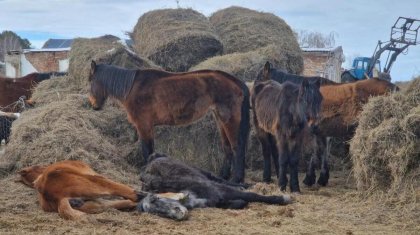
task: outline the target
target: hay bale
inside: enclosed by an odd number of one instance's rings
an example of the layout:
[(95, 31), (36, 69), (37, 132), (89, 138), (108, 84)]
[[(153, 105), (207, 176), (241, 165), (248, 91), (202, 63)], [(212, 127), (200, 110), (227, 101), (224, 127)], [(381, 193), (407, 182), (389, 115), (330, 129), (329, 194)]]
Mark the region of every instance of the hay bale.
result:
[(165, 70), (177, 72), (186, 71), (192, 66), (208, 58), (222, 53), (223, 47), (208, 20), (205, 16), (198, 12), (191, 9), (166, 9), (150, 11), (140, 17), (131, 35), (134, 43), (133, 48), (138, 54), (148, 58), (164, 68)]
[(270, 61), (274, 67), (284, 69), (288, 72), (294, 74), (300, 74), (303, 70), (303, 60), (300, 51), (288, 51), (274, 45), (268, 45), (268, 46), (244, 53), (234, 53), (211, 58), (191, 68), (190, 71), (205, 69), (210, 69), (221, 70), (229, 73), (244, 81), (254, 81), (258, 73), (263, 67), (266, 61)]
[(217, 11), (211, 15), (210, 20), (223, 43), (224, 49), (224, 54), (228, 54), (238, 52), (247, 52), (255, 50), (259, 48), (274, 44), (279, 47), (282, 51), (289, 51), (295, 53), (301, 53), (300, 48), (291, 28), (284, 20), (273, 14), (269, 13), (260, 12), (240, 7), (231, 7)]
[(350, 144), (350, 151), (353, 164), (353, 170), (358, 189), (366, 191), (370, 193), (379, 191), (384, 192), (391, 198), (405, 201), (408, 200), (416, 200), (416, 191), (419, 191), (420, 183), (420, 77), (413, 81), (404, 93), (397, 93), (390, 96), (376, 97), (371, 99), (363, 108), (356, 133)]
[(14, 124), (12, 128), (12, 137), (0, 162), (0, 167), (3, 172), (9, 173), (26, 166), (38, 164), (48, 164), (65, 159), (82, 160), (90, 165), (99, 172), (123, 182), (137, 181), (136, 170), (124, 159), (132, 152), (136, 152), (137, 147), (134, 130), (126, 120), (126, 115), (117, 106), (107, 105), (103, 111), (93, 111), (88, 104), (85, 95), (69, 95), (62, 100), (45, 105), (23, 112), (21, 117)]
[(111, 35), (106, 35), (101, 37), (89, 39), (85, 38), (78, 38), (74, 40), (70, 53), (69, 74), (73, 79), (73, 86), (77, 89), (83, 89), (87, 87), (88, 83), (88, 76), (90, 68), (90, 64), (91, 60), (95, 60), (99, 63), (106, 63), (130, 69), (159, 68), (161, 68), (147, 59), (139, 57), (132, 52), (119, 42), (119, 38)]

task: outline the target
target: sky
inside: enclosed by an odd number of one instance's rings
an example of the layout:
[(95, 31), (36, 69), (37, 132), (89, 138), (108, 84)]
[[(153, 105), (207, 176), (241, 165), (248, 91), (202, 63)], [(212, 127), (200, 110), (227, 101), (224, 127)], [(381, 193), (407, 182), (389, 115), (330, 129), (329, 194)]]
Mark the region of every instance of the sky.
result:
[[(218, 10), (231, 6), (241, 6), (260, 11), (273, 13), (282, 18), (296, 31), (305, 30), (327, 34), (334, 32), (336, 36), (336, 46), (342, 46), (346, 57), (343, 67), (349, 67), (351, 58), (358, 56), (371, 57), (379, 39), (380, 41), (388, 41), (390, 37), (391, 27), (400, 16), (420, 19), (420, 0), (377, 0), (373, 1), (359, 0), (261, 0), (254, 1), (246, 0), (209, 0), (205, 1), (183, 0), (120, 0), (116, 1), (98, 0), (0, 0), (0, 31), (7, 30), (12, 30), (20, 36), (29, 40), (35, 48), (40, 48), (47, 39), (54, 38), (97, 37), (106, 34), (111, 34), (127, 39), (126, 33), (132, 30), (138, 19), (145, 12), (156, 9), (182, 7), (195, 9), (207, 16)], [(420, 45), (409, 47), (406, 55), (400, 54), (392, 67), (391, 74), (393, 81), (403, 81), (410, 80), (413, 76), (420, 75)], [(381, 61), (384, 64), (386, 58)]]

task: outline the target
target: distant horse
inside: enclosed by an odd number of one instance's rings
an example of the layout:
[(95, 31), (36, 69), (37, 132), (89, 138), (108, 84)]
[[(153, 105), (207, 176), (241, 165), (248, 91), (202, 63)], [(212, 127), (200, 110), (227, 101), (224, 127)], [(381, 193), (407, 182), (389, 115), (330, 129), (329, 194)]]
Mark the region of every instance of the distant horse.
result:
[(9, 141), (9, 138), (11, 130), (12, 122), (19, 118), (20, 114), (18, 113), (8, 113), (0, 111), (0, 145), (3, 140), (5, 140), (6, 145)]
[(240, 189), (241, 185), (231, 183), (217, 177), (210, 173), (187, 165), (177, 160), (171, 158), (163, 154), (155, 153), (149, 157), (149, 162), (140, 173), (140, 177), (143, 184), (143, 190), (148, 191), (152, 191), (157, 193), (166, 192), (182, 192), (189, 195), (187, 199), (183, 204), (188, 208), (205, 207), (211, 207), (235, 209), (242, 209), (250, 202), (261, 202), (269, 204), (285, 205), (291, 203), (290, 197), (286, 195), (284, 196), (265, 196), (250, 192), (245, 192)]
[(254, 117), (254, 122), (259, 138), (262, 143), (264, 156), (264, 179), (270, 178), (270, 154), (267, 153), (275, 148), (275, 144), (279, 158), (274, 159), (275, 165), (278, 170), (279, 185), (281, 190), (286, 190), (287, 183), (286, 168), (290, 166), (290, 190), (293, 192), (300, 192), (298, 177), (298, 165), (306, 128), (316, 124), (322, 100), (319, 90), (319, 80), (313, 83), (303, 80), (300, 85), (295, 84), (291, 82), (286, 82), (282, 84), (271, 80), (267, 80), (268, 76), (264, 76), (261, 80), (257, 80), (254, 84), (251, 94), (251, 99)]
[[(319, 80), (321, 84), (320, 91), (323, 98), (320, 118), (318, 123), (312, 130), (312, 134), (315, 135), (317, 144), (320, 148), (314, 151), (321, 154), (321, 172), (318, 180), (318, 184), (325, 186), (328, 182), (329, 177), (328, 158), (330, 146), (329, 137), (343, 137), (348, 140), (352, 137), (357, 126), (357, 115), (361, 112), (363, 104), (367, 103), (369, 97), (382, 95), (399, 90), (397, 86), (387, 81), (374, 78), (346, 84), (336, 83), (321, 77), (309, 77), (287, 74), (274, 68), (273, 69), (268, 62), (265, 66), (259, 73), (257, 80), (266, 79), (270, 79), (282, 83), (286, 81), (291, 81), (298, 84), (305, 80)], [(304, 182), (308, 186), (315, 184), (314, 161), (314, 155), (312, 155)], [(264, 159), (270, 159), (270, 155), (273, 155), (273, 159), (277, 158), (277, 153), (271, 148), (270, 143), (263, 145), (263, 151)], [(265, 176), (264, 181), (268, 180), (271, 175), (269, 171)]]
[(16, 78), (0, 77), (0, 110), (7, 112), (20, 112), (21, 107), (17, 107), (16, 102), (18, 102), (20, 97), (24, 97), (29, 100), (32, 94), (32, 89), (40, 82), (50, 78), (52, 76), (61, 76), (65, 73), (32, 73), (20, 78)]
[(109, 65), (101, 64), (97, 65), (92, 61), (89, 80), (91, 84), (89, 100), (95, 110), (100, 109), (109, 95), (120, 101), (128, 115), (128, 119), (136, 128), (140, 138), (143, 155), (146, 163), (148, 157), (154, 150), (154, 126), (163, 125), (178, 125), (189, 124), (201, 118), (209, 111), (213, 111), (221, 135), (223, 148), (225, 152), (225, 159), (221, 175), (225, 178), (229, 178), (231, 162), (233, 157), (233, 182), (243, 182), (245, 169), (245, 153), (249, 130), (249, 92), (245, 84), (240, 80), (225, 72), (213, 70), (205, 70), (182, 73), (171, 73), (154, 69), (136, 70), (129, 70)]

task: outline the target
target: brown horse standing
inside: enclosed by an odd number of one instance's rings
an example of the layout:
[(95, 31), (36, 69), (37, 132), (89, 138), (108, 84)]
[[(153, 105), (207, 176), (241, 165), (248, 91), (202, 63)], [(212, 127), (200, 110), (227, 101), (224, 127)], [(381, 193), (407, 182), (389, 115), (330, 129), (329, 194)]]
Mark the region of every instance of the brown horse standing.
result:
[(222, 171), (222, 176), (228, 179), (230, 172), (230, 166), (233, 158), (234, 169), (233, 182), (243, 182), (245, 167), (245, 153), (249, 130), (249, 92), (245, 84), (238, 79), (222, 71), (204, 70), (185, 73), (171, 73), (154, 69), (136, 70), (129, 70), (103, 64), (98, 65), (92, 60), (90, 75), (91, 87), (89, 99), (94, 109), (100, 109), (109, 95), (120, 101), (128, 115), (128, 119), (136, 128), (140, 138), (143, 155), (146, 161), (148, 157), (154, 150), (154, 126), (161, 125), (181, 125), (191, 123), (201, 118), (209, 111), (213, 111), (219, 128), (226, 157)]
[(16, 107), (15, 103), (19, 100), (19, 98), (23, 96), (28, 100), (31, 96), (33, 87), (42, 81), (50, 78), (55, 73), (32, 73), (20, 78), (16, 78), (0, 77), (0, 109), (5, 112), (17, 112), (21, 111), (19, 107)]
[[(316, 112), (319, 108), (322, 102), (322, 98), (319, 92), (319, 83), (311, 83), (305, 80), (299, 85), (290, 82), (286, 82), (282, 84), (270, 80), (256, 81), (252, 90), (252, 103), (255, 125), (259, 133), (271, 134), (274, 138), (277, 147), (279, 167), (278, 175), (280, 190), (285, 191), (287, 184), (286, 167), (290, 166), (290, 188), (291, 192), (300, 192), (298, 177), (298, 166), (303, 140), (309, 117), (307, 116), (309, 107), (308, 101), (312, 101), (315, 110), (314, 117), (318, 116)], [(266, 163), (264, 170), (266, 172), (268, 167)], [(268, 154), (268, 162), (270, 161)]]

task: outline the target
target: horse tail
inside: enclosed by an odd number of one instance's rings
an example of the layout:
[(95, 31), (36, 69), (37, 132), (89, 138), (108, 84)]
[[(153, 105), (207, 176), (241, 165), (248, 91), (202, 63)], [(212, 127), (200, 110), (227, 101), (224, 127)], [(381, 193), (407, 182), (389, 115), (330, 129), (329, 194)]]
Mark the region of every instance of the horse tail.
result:
[(241, 87), (243, 91), (243, 98), (241, 108), (241, 117), (239, 129), (238, 148), (238, 155), (241, 167), (242, 174), (242, 180), (244, 179), (245, 165), (245, 156), (250, 130), (250, 94), (249, 89), (244, 82), (241, 82)]

